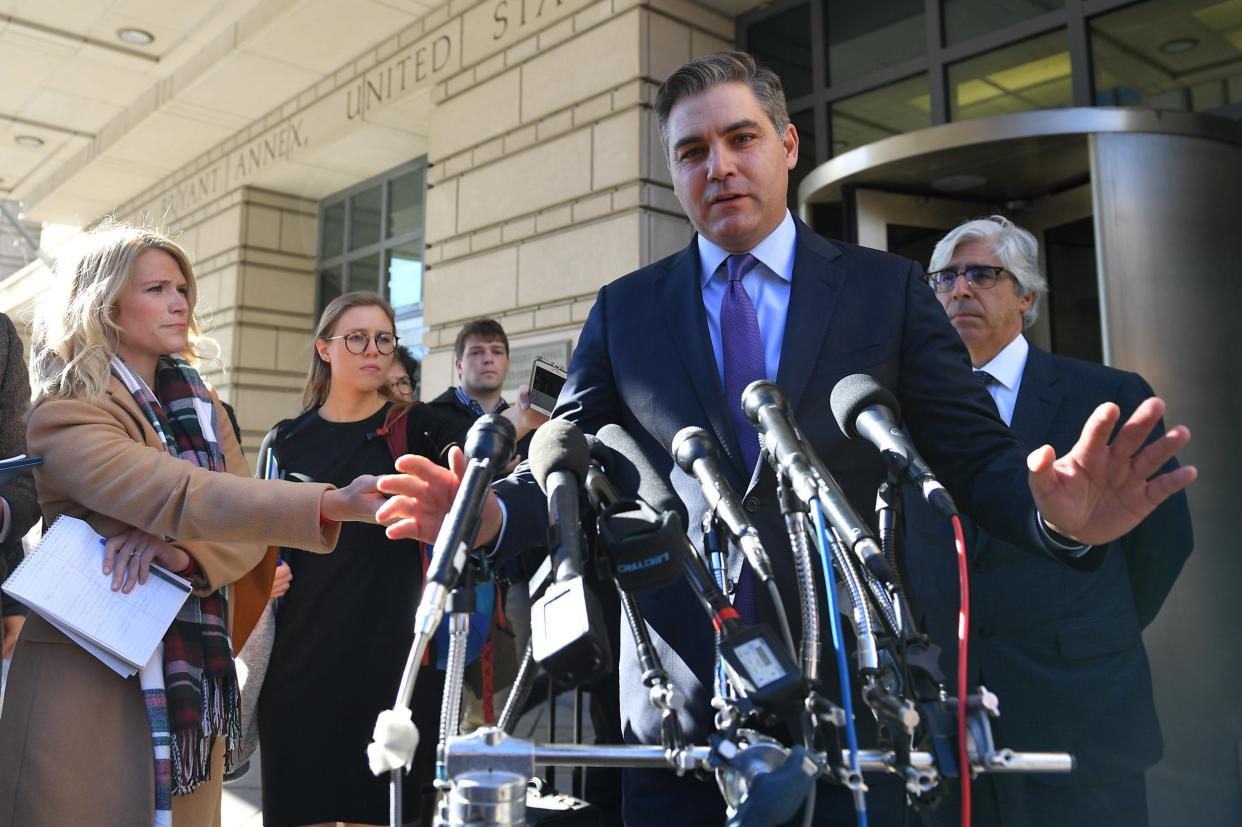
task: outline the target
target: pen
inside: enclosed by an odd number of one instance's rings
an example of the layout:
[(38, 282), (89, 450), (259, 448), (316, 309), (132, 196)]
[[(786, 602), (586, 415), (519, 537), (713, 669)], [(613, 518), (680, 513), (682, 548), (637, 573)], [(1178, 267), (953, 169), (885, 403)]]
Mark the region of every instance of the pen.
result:
[(157, 565), (152, 564), (149, 570), (151, 574), (156, 576), (175, 586), (179, 589), (187, 593), (193, 591), (190, 582), (176, 575)]

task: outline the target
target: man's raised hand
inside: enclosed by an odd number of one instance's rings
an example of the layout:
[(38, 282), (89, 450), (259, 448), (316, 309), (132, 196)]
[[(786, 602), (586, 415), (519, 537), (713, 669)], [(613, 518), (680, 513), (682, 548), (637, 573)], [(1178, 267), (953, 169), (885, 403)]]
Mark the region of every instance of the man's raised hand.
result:
[(1183, 466), (1155, 477), (1151, 476), (1190, 441), (1190, 431), (1184, 426), (1176, 426), (1148, 445), (1143, 444), (1164, 413), (1164, 402), (1154, 396), (1141, 403), (1110, 444), (1109, 439), (1121, 412), (1113, 402), (1100, 405), (1086, 422), (1079, 440), (1065, 456), (1057, 459), (1051, 446), (1045, 445), (1028, 455), (1029, 483), (1039, 512), (1052, 530), (1088, 545), (1100, 545), (1113, 541), (1133, 529), (1169, 496), (1187, 487), (1198, 476), (1194, 466)]
[[(448, 452), (449, 468), (444, 468), (424, 456), (404, 455), (396, 461), (397, 474), (381, 476), (378, 480), (378, 490), (391, 497), (376, 511), (376, 521), (387, 526), (386, 535), (391, 539), (413, 539), (433, 544), (444, 519), (451, 507), (466, 467), (466, 460), (460, 448), (453, 446)], [(476, 545), (488, 545), (496, 539), (501, 525), (501, 514), (497, 498), (489, 491), (486, 498)]]

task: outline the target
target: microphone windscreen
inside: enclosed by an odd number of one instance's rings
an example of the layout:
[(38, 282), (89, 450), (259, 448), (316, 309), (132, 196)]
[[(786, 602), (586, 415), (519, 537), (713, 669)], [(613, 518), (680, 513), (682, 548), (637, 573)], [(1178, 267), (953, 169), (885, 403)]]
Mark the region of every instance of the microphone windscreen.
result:
[(671, 510), (678, 514), (685, 526), (687, 517), (684, 505), (669, 484), (667, 475), (659, 472), (639, 445), (620, 425), (608, 424), (599, 430), (597, 436), (601, 443), (611, 449), (613, 456), (612, 468), (605, 465), (606, 471), (621, 494), (628, 497), (636, 496), (658, 511)]
[(697, 426), (687, 426), (679, 431), (674, 437), (671, 444), (670, 451), (677, 465), (685, 472), (692, 475), (695, 462), (701, 459), (707, 459), (715, 461), (719, 455), (715, 440), (710, 436), (704, 428)]
[(838, 382), (831, 393), (830, 406), (834, 416), (842, 432), (851, 439), (856, 438), (858, 433), (855, 427), (858, 415), (865, 409), (873, 405), (881, 405), (888, 408), (893, 414), (895, 420), (900, 421), (900, 407), (894, 395), (869, 375), (860, 373), (847, 376)]
[(466, 458), (470, 460), (489, 460), (493, 467), (501, 467), (509, 463), (513, 456), (516, 439), (514, 425), (506, 418), (496, 414), (487, 414), (477, 419), (468, 430), (463, 449)]
[(530, 444), (529, 467), (541, 489), (546, 492), (546, 480), (553, 471), (564, 470), (569, 471), (580, 481), (585, 478), (590, 461), (590, 452), (585, 437), (575, 424), (565, 419), (552, 419), (538, 428)]
[(587, 442), (591, 460), (599, 465), (606, 474), (610, 472), (615, 461), (615, 456), (611, 449), (600, 440), (596, 435), (590, 434), (585, 434), (584, 436)]

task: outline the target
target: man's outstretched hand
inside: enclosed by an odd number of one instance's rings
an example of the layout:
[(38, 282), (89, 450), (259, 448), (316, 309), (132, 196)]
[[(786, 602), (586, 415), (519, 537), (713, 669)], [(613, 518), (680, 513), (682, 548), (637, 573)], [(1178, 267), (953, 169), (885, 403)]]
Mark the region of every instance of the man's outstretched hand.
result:
[[(396, 461), (397, 474), (378, 477), (377, 489), (390, 497), (375, 513), (376, 521), (387, 526), (386, 534), (391, 539), (413, 539), (428, 543), (433, 543), (452, 504), (466, 466), (466, 460), (460, 448), (454, 446), (448, 451), (449, 468), (444, 468), (424, 456), (404, 455)], [(485, 501), (481, 523), (475, 546), (488, 545), (495, 541), (501, 525), (501, 513), (497, 498), (489, 491)]]
[(1165, 404), (1154, 396), (1141, 403), (1110, 444), (1109, 439), (1121, 413), (1114, 403), (1101, 404), (1087, 421), (1075, 446), (1064, 456), (1057, 459), (1051, 446), (1045, 445), (1027, 456), (1030, 486), (1039, 512), (1054, 531), (1088, 545), (1100, 545), (1113, 541), (1133, 529), (1169, 496), (1187, 487), (1198, 476), (1194, 466), (1184, 466), (1152, 478), (1161, 467), (1191, 440), (1188, 428), (1178, 425), (1148, 445), (1143, 444), (1164, 413)]

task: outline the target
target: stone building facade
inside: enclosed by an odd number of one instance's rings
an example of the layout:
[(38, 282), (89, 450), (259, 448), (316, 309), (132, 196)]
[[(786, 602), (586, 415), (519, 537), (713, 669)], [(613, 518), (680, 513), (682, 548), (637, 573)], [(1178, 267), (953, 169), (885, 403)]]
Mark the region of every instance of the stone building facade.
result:
[[(206, 374), (238, 412), (246, 449), (254, 449), (271, 424), (298, 411), (318, 308), (320, 199), (423, 155), (426, 163), (423, 389), (430, 397), (454, 382), (452, 342), (461, 323), (485, 314), (496, 317), (510, 334), (515, 362), (509, 385), (517, 386), (536, 353), (564, 363), (601, 284), (685, 245), (691, 231), (673, 194), (650, 106), (659, 81), (686, 59), (732, 45), (734, 18), (685, 0), (452, 0), (390, 37), (109, 211), (104, 201), (74, 197), (86, 172), (107, 193), (106, 179), (89, 156), (65, 166), (28, 197), (33, 216), (88, 225), (110, 212), (129, 221), (154, 223), (175, 234), (192, 255), (200, 284), (200, 309), (222, 352)], [(36, 261), (0, 283), (0, 308), (26, 321), (48, 270)], [(92, 143), (103, 152), (134, 135), (99, 134)]]

